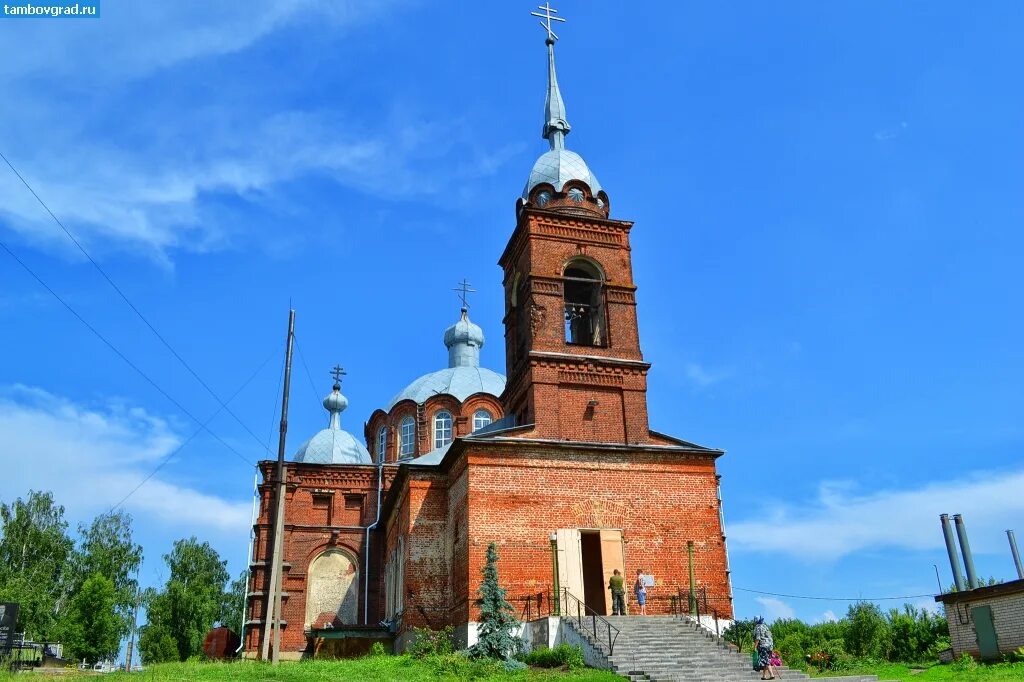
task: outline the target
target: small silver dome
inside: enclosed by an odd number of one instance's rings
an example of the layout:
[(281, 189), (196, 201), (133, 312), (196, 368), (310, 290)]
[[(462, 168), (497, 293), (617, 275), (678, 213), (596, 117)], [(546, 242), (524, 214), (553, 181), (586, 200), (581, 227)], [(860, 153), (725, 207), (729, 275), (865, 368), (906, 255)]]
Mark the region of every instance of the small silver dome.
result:
[(349, 433), (341, 429), (340, 413), (348, 407), (348, 400), (340, 391), (340, 385), (336, 382), (332, 391), (323, 401), (323, 405), (330, 414), (328, 427), (320, 431), (301, 446), (296, 453), (293, 460), (300, 463), (325, 464), (371, 464), (371, 458), (365, 446)]
[(475, 367), (479, 366), (479, 351), (483, 347), (485, 340), (482, 328), (469, 320), (467, 307), (461, 309), (461, 319), (444, 332), (444, 343), (449, 351), (449, 367), (457, 367), (462, 366)]
[(398, 402), (409, 399), (420, 405), (430, 397), (441, 394), (453, 396), (460, 402), (477, 393), (484, 393), (497, 397), (505, 390), (506, 377), (491, 370), (480, 367), (479, 353), (485, 342), (483, 330), (469, 319), (467, 309), (463, 306), (460, 319), (444, 332), (444, 342), (449, 352), (449, 367), (424, 375), (408, 385), (393, 398), (386, 409), (390, 411)]
[(576, 153), (564, 148), (556, 148), (543, 153), (533, 166), (522, 196), (524, 200), (528, 199), (531, 191), (538, 185), (544, 183), (552, 185), (556, 191), (562, 191), (565, 183), (571, 180), (579, 180), (585, 182), (590, 189), (591, 195), (596, 197), (602, 188), (596, 177), (590, 170), (583, 158)]

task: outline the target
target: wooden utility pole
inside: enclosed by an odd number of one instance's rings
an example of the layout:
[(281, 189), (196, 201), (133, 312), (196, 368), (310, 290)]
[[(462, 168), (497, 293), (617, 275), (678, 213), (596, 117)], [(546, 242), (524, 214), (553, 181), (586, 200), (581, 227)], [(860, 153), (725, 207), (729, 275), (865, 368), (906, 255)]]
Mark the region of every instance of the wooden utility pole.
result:
[[(295, 311), (290, 309), (288, 329), (279, 438), (278, 457), (276, 471), (276, 509), (273, 526), (274, 537), (272, 547), (272, 567), (270, 580), (268, 584), (264, 610), (264, 626), (261, 653), (261, 659), (265, 661), (270, 654), (273, 665), (280, 662), (282, 588), (283, 580), (283, 555), (285, 500), (285, 470), (284, 463), (290, 381), (294, 335)], [(270, 629), (273, 628), (273, 642), (271, 646)]]
[(127, 646), (126, 653), (126, 658), (125, 673), (131, 673), (136, 631), (137, 629), (137, 617), (140, 604), (141, 594), (141, 588), (137, 586), (137, 591), (135, 605), (133, 612), (133, 621), (130, 640)]

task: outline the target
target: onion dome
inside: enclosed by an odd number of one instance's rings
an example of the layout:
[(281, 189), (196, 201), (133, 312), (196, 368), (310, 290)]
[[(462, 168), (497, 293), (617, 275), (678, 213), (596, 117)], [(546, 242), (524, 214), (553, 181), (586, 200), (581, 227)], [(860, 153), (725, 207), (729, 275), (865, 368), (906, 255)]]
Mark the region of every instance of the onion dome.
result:
[(463, 307), (458, 321), (446, 329), (443, 339), (449, 354), (448, 367), (419, 377), (394, 396), (387, 408), (389, 412), (399, 402), (409, 399), (420, 405), (434, 395), (443, 394), (452, 396), (461, 402), (470, 396), (479, 393), (485, 393), (498, 397), (505, 389), (506, 377), (480, 365), (480, 351), (485, 341), (483, 330), (469, 319), (467, 307)]
[(340, 384), (336, 381), (330, 394), (323, 399), (323, 406), (330, 414), (328, 427), (320, 431), (300, 447), (293, 458), (295, 462), (317, 464), (371, 464), (371, 458), (365, 446), (351, 434), (341, 429), (341, 412), (348, 407), (348, 400), (340, 391)]

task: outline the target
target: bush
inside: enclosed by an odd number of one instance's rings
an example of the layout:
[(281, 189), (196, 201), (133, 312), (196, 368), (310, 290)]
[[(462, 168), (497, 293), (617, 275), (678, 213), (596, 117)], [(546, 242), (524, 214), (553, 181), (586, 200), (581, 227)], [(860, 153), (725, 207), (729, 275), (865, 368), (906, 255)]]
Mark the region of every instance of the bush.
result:
[(444, 656), (452, 653), (454, 649), (453, 642), (454, 630), (452, 626), (448, 626), (443, 629), (435, 631), (428, 628), (413, 628), (415, 638), (407, 653), (416, 658), (425, 658), (429, 656)]
[(585, 667), (582, 649), (577, 646), (572, 646), (563, 643), (553, 648), (543, 648), (535, 649), (525, 656), (525, 663), (535, 667), (552, 668), (565, 667), (569, 669), (579, 669)]
[(853, 656), (883, 658), (888, 655), (891, 644), (891, 634), (890, 625), (882, 611), (875, 603), (859, 602), (849, 607), (846, 619), (849, 623), (846, 630), (845, 643), (845, 650)]
[(846, 653), (841, 640), (829, 640), (810, 654), (807, 655), (807, 663), (821, 670), (837, 671), (844, 668), (850, 663), (850, 656)]
[(527, 668), (527, 665), (523, 662), (512, 659), (510, 659), (503, 662), (503, 666), (506, 672), (516, 672), (528, 669)]
[(801, 662), (806, 660), (806, 652), (803, 645), (803, 637), (799, 634), (794, 632), (784, 636), (777, 644), (782, 660), (786, 665), (800, 661)]
[(977, 661), (967, 653), (964, 653), (951, 664), (951, 670), (958, 672), (966, 672), (976, 670), (979, 665)]
[(374, 642), (371, 648), (370, 655), (373, 656), (383, 656), (387, 653), (384, 646), (381, 642)]

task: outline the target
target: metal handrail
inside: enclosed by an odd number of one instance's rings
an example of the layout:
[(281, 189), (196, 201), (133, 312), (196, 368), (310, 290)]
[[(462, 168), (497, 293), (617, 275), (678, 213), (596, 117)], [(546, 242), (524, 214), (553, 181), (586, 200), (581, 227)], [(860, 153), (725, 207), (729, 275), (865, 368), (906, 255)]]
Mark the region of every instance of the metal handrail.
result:
[[(550, 593), (539, 592), (535, 594), (530, 594), (519, 597), (518, 600), (524, 604), (521, 615), (525, 621), (532, 621), (534, 617), (539, 618), (548, 615), (552, 615), (552, 605)], [(536, 611), (536, 616), (534, 616), (534, 608)]]
[(614, 645), (621, 631), (604, 617), (589, 607), (574, 595), (567, 588), (563, 588), (562, 616), (575, 620), (580, 630), (592, 634), (595, 640), (601, 640), (602, 636), (598, 631), (598, 621), (602, 626), (603, 634), (606, 635), (608, 646), (608, 655), (611, 656), (614, 652)]

